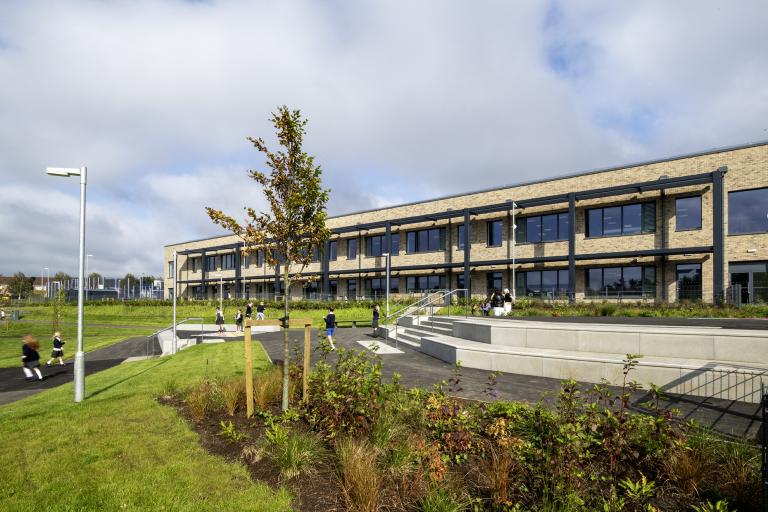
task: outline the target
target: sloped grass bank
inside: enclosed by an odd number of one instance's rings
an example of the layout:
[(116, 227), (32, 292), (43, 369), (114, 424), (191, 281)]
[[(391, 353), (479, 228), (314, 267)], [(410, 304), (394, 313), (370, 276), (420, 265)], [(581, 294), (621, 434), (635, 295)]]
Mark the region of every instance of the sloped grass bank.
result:
[[(86, 400), (79, 405), (72, 402), (72, 384), (64, 385), (0, 408), (0, 502), (3, 510), (23, 511), (146, 510), (200, 511), (245, 510), (279, 511), (291, 509), (289, 493), (251, 482), (246, 468), (212, 455), (201, 448), (199, 437), (175, 411), (158, 403), (155, 398), (165, 390), (188, 385), (208, 375), (243, 375), (243, 343), (196, 346), (182, 352), (178, 356), (122, 365), (88, 377), (86, 381)], [(255, 363), (259, 370), (267, 366), (266, 354), (258, 343), (254, 343)]]

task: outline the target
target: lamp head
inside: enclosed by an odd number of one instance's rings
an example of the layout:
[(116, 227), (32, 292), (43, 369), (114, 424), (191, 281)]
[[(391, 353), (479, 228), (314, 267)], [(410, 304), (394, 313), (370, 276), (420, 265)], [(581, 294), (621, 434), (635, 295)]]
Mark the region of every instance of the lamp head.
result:
[(45, 169), (47, 174), (53, 176), (65, 177), (74, 176), (80, 176), (81, 172), (80, 168), (65, 168), (53, 167), (49, 167)]

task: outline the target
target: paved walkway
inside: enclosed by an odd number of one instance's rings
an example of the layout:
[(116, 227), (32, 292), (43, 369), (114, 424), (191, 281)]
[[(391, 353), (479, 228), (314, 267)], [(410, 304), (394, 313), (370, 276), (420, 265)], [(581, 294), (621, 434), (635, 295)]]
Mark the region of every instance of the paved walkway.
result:
[[(695, 419), (699, 424), (729, 435), (751, 438), (756, 438), (760, 429), (760, 405), (697, 397), (673, 396), (661, 405), (665, 407), (680, 409), (682, 419), (689, 420)], [(431, 389), (433, 385), (451, 378), (454, 370), (452, 365), (417, 351), (400, 343), (398, 348), (402, 353), (381, 353), (384, 375), (389, 378), (395, 372), (401, 375), (401, 381), (405, 386)], [(560, 389), (561, 380), (505, 373), (498, 376), (497, 389), (500, 399), (533, 402), (543, 399), (551, 400)], [(454, 394), (470, 399), (486, 399), (484, 392), (490, 371), (463, 368), (461, 372), (460, 391)], [(337, 329), (335, 340), (338, 347), (362, 349), (358, 341), (372, 342), (371, 329)], [(273, 361), (281, 361), (283, 356), (282, 333), (262, 333), (253, 337), (262, 342)], [(290, 330), (291, 354), (297, 349), (301, 352), (303, 345), (303, 330)], [(637, 393), (632, 403), (639, 404), (648, 400), (644, 393)], [(312, 348), (319, 347), (319, 338), (313, 329)], [(312, 364), (320, 359), (320, 351), (313, 351)], [(393, 343), (387, 342), (388, 346), (394, 347)], [(585, 390), (591, 384), (584, 384)], [(329, 361), (335, 359), (331, 354)]]
[[(73, 380), (73, 360), (68, 358), (66, 366), (54, 365), (50, 367), (45, 367), (45, 356), (51, 354), (41, 352), (42, 361), (41, 371), (44, 377), (42, 381), (26, 381), (21, 367), (0, 368), (0, 405), (12, 402), (50, 388), (55, 387)], [(88, 375), (116, 366), (129, 357), (146, 356), (149, 349), (150, 354), (159, 354), (159, 344), (147, 345), (147, 337), (142, 336), (130, 338), (118, 343), (85, 354), (85, 368)], [(68, 355), (73, 355), (72, 350)]]

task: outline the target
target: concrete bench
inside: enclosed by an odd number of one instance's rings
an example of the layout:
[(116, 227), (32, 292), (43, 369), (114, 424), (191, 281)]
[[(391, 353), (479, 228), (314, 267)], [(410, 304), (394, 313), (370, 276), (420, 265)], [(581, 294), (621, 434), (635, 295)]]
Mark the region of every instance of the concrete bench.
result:
[(357, 328), (355, 327), (365, 326), (372, 327), (372, 319), (347, 319), (343, 320), (336, 320), (336, 327), (350, 327)]

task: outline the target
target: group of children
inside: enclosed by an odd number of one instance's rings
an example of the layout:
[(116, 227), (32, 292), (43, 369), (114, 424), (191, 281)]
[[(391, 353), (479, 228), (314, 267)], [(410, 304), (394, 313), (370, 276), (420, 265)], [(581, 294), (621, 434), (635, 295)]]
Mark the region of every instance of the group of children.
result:
[[(27, 335), (23, 337), (22, 356), (22, 367), (26, 380), (33, 381), (42, 381), (43, 377), (40, 368), (39, 342), (32, 335)], [(50, 367), (53, 361), (58, 360), (60, 366), (65, 366), (63, 345), (67, 343), (61, 339), (61, 332), (54, 332), (52, 343), (53, 347), (50, 358), (45, 365)]]
[[(220, 307), (216, 311), (216, 318), (215, 322), (219, 327), (219, 332), (225, 332), (225, 328), (224, 326), (225, 322), (223, 313)], [(244, 317), (241, 309), (238, 309), (235, 318), (236, 332), (243, 332), (243, 321)], [(256, 320), (265, 320), (265, 306), (263, 302), (260, 302), (256, 309)], [(245, 318), (252, 318), (253, 306), (252, 302), (247, 302), (245, 314)]]
[[(481, 303), (479, 308), (482, 312), (483, 316), (490, 316), (492, 312), (494, 316), (503, 316), (511, 313), (513, 300), (509, 289), (504, 289), (502, 293), (500, 290), (496, 289)], [(476, 316), (478, 309), (478, 304), (475, 302), (472, 306), (472, 316)]]

